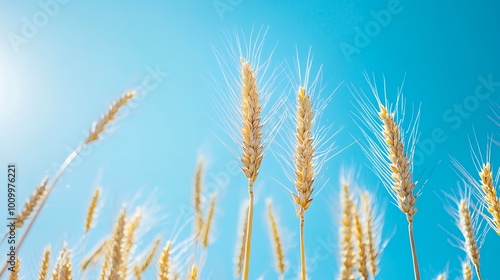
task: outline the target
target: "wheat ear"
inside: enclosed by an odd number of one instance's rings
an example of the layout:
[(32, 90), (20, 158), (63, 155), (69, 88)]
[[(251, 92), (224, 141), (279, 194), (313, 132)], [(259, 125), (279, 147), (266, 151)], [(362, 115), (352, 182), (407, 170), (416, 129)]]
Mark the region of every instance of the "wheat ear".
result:
[(417, 211), (415, 206), (417, 197), (414, 193), (415, 185), (412, 172), (410, 159), (406, 153), (403, 139), (399, 124), (394, 120), (394, 113), (388, 113), (387, 109), (380, 103), (380, 109), (379, 116), (383, 123), (383, 129), (382, 133), (384, 137), (390, 163), (391, 176), (393, 181), (392, 188), (396, 195), (397, 204), (400, 209), (406, 216), (408, 223), (408, 229), (412, 254), (415, 278), (416, 280), (420, 280), (420, 275), (413, 231), (413, 217)]
[(133, 216), (128, 219), (129, 221), (126, 223), (124, 237), (122, 252), (122, 271), (123, 275), (128, 275), (128, 263), (131, 256), (133, 252), (136, 233), (139, 227), (140, 223), (142, 219), (142, 212), (140, 208), (138, 208)]
[[(111, 105), (106, 114), (97, 122), (93, 126), (87, 139), (69, 155), (59, 168), (51, 183), (47, 188), (45, 193), (40, 200), (39, 205), (35, 210), (32, 218), (20, 239), (16, 247), (16, 254), (20, 249), (24, 242), (42, 209), (56, 184), (64, 172), (73, 161), (87, 146), (89, 144), (99, 139), (99, 135), (103, 132), (106, 126), (115, 119), (117, 113), (121, 107), (125, 106), (130, 99), (135, 95), (134, 91), (127, 93), (116, 102)], [(8, 267), (6, 262), (0, 271), (0, 278)]]
[(55, 280), (72, 280), (72, 271), (71, 256), (70, 252), (67, 247), (65, 243), (63, 247), (60, 252), (52, 273), (52, 279)]
[(374, 279), (378, 272), (378, 258), (380, 253), (376, 245), (374, 229), (374, 217), (371, 205), (370, 204), (370, 199), (369, 194), (365, 192), (362, 196), (362, 210), (365, 218), (364, 223), (366, 238), (367, 256), (369, 261), (370, 267), (370, 273)]
[(446, 272), (442, 272), (444, 273), (440, 273), (436, 278), (436, 280), (447, 280), (448, 276)]
[(46, 186), (48, 182), (48, 178), (46, 177), (37, 187), (34, 192), (29, 198), (26, 202), (24, 206), (22, 211), (17, 215), (16, 222), (16, 227), (17, 229), (21, 228), (24, 224), (24, 221), (28, 219), (34, 210), (37, 206), (44, 194), (46, 190)]
[(161, 241), (161, 239), (157, 238), (159, 239), (156, 239), (153, 245), (153, 246), (146, 256), (144, 261), (140, 264), (136, 265), (134, 268), (134, 272), (137, 279), (137, 280), (141, 279), (142, 275), (147, 269), (151, 264)]
[(463, 280), (472, 280), (472, 270), (469, 261), (464, 261), (462, 264), (462, 270)]
[(280, 274), (280, 279), (284, 279), (284, 276), (286, 265), (283, 247), (277, 220), (275, 215), (273, 211), (272, 202), (271, 200), (267, 200), (267, 214), (268, 222), (270, 230), (270, 234), (274, 248), (276, 267), (277, 270)]
[(10, 280), (19, 280), (20, 278), (21, 262), (22, 261), (18, 258), (16, 258), (14, 267), (10, 274), (9, 279)]
[(313, 164), (315, 152), (314, 142), (312, 133), (313, 117), (313, 105), (311, 101), (311, 97), (307, 94), (305, 88), (299, 87), (297, 95), (296, 130), (295, 138), (296, 142), (294, 159), (295, 171), (294, 169), (295, 179), (294, 184), (297, 194), (292, 193), (293, 199), (297, 207), (296, 213), (300, 221), (300, 240), (301, 262), (301, 279), (304, 280), (307, 278), (306, 273), (306, 265), (304, 233), (305, 212), (309, 207), (312, 201), (311, 195), (314, 190), (313, 185), (315, 178), (315, 170)]
[(465, 199), (461, 199), (458, 210), (459, 214), (459, 227), (464, 237), (464, 247), (469, 258), (475, 268), (477, 276), (481, 280), (482, 278), (480, 272), (480, 261), (479, 263), (480, 256), (479, 249), (476, 241), (474, 232), (474, 228), (469, 208)]
[(500, 236), (500, 200), (496, 193), (496, 189), (493, 182), (493, 175), (490, 166), (489, 162), (484, 165), (484, 166), (479, 174), (481, 179), (481, 188), (484, 193), (484, 200), (486, 203), (488, 211), (492, 216), (490, 225), (495, 232)]
[(211, 199), (209, 208), (207, 216), (204, 224), (202, 238), (203, 242), (203, 246), (206, 248), (209, 244), (209, 240), (211, 228), (213, 223), (214, 216), (216, 203), (217, 197), (215, 194)]
[(126, 236), (125, 230), (126, 224), (126, 212), (124, 207), (120, 213), (117, 220), (110, 245), (111, 245), (109, 249), (111, 253), (111, 257), (110, 259), (111, 263), (110, 270), (109, 279), (120, 280), (125, 279), (126, 276), (123, 269), (126, 265), (124, 258), (124, 244)]
[(44, 251), (41, 264), (40, 265), (38, 276), (38, 280), (45, 280), (49, 269), (50, 261), (50, 257), (51, 251), (49, 247), (48, 247), (44, 249)]
[(203, 169), (204, 163), (203, 159), (200, 159), (195, 173), (194, 184), (194, 196), (193, 194), (194, 202), (195, 216), (194, 223), (195, 221), (194, 228), (194, 236), (197, 243), (200, 238), (202, 231), (203, 226), (202, 204), (201, 200), (202, 192), (202, 187)]
[(158, 261), (158, 279), (161, 280), (170, 280), (169, 276), (170, 266), (170, 256), (171, 242), (169, 241), (163, 249), (161, 253), (160, 257)]
[(89, 232), (93, 225), (92, 225), (94, 220), (97, 207), (97, 205), (100, 195), (102, 191), (101, 188), (96, 188), (92, 197), (90, 204), (88, 208), (87, 213), (85, 220), (85, 226), (84, 224), (85, 233)]
[(187, 276), (187, 280), (197, 280), (198, 278), (198, 270), (196, 265), (194, 264), (193, 264), (190, 271)]
[(242, 96), (241, 111), (243, 124), (241, 129), (242, 137), (242, 147), (243, 151), (241, 159), (242, 165), (242, 171), (248, 180), (249, 204), (246, 241), (245, 244), (245, 257), (243, 279), (248, 280), (250, 265), (250, 256), (252, 229), (254, 197), (253, 187), (257, 177), (263, 157), (263, 140), (261, 118), (261, 114), (262, 108), (260, 103), (259, 94), (256, 77), (254, 71), (249, 63), (241, 58)]
[(341, 258), (340, 277), (341, 280), (350, 280), (354, 279), (354, 273), (353, 271), (355, 263), (354, 247), (353, 224), (353, 203), (348, 184), (345, 182), (342, 186), (341, 205), (342, 209), (342, 213), (340, 227), (340, 246), (341, 250), (340, 254)]
[(240, 278), (243, 270), (244, 259), (245, 253), (245, 244), (247, 232), (248, 214), (248, 207), (249, 209), (248, 203), (244, 203), (242, 206), (240, 216), (240, 222), (241, 226), (239, 229), (238, 233), (238, 237), (239, 243), (236, 248), (235, 271), (237, 278)]
[(354, 225), (353, 230), (354, 228), (354, 234), (357, 240), (357, 258), (358, 271), (360, 275), (360, 278), (364, 280), (368, 280), (367, 257), (367, 243), (366, 245), (367, 237), (365, 234), (361, 221), (360, 213), (358, 212), (355, 204), (353, 203), (352, 210), (353, 208)]

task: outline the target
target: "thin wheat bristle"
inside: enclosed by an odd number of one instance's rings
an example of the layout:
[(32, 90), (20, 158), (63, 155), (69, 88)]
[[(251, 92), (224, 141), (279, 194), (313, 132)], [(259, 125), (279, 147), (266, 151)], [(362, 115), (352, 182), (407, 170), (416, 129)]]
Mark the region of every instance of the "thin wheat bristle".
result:
[(241, 159), (242, 165), (242, 169), (245, 175), (249, 180), (251, 188), (256, 180), (263, 157), (263, 141), (261, 117), (262, 108), (260, 102), (260, 98), (255, 74), (253, 69), (249, 62), (241, 59), (241, 66), (242, 87), (241, 91), (242, 97), (241, 109), (243, 122), (241, 130), (242, 136), (242, 143), (243, 153)]
[(246, 202), (241, 209), (240, 214), (240, 222), (241, 226), (238, 232), (238, 238), (239, 242), (236, 248), (236, 260), (235, 273), (238, 279), (240, 278), (243, 271), (243, 267), (245, 252), (245, 242), (247, 233), (248, 217), (248, 210), (249, 206)]
[(84, 230), (85, 228), (85, 233), (88, 233), (92, 227), (97, 206), (98, 201), (101, 193), (101, 188), (96, 188), (93, 195), (89, 206), (87, 212), (86, 216)]
[(50, 257), (51, 251), (49, 247), (48, 247), (44, 249), (44, 251), (38, 275), (38, 280), (45, 280), (49, 269), (50, 263)]
[(294, 159), (295, 169), (295, 179), (294, 184), (297, 194), (292, 193), (293, 199), (298, 208), (297, 211), (297, 215), (300, 219), (304, 217), (304, 213), (309, 207), (312, 201), (311, 195), (314, 189), (312, 186), (315, 179), (315, 172), (313, 164), (315, 148), (314, 147), (312, 132), (313, 118), (313, 105), (310, 98), (306, 93), (305, 88), (300, 87), (298, 91), (297, 98), (296, 129), (296, 135), (295, 133), (296, 142)]
[(282, 243), (281, 239), (280, 232), (278, 225), (272, 206), (272, 201), (268, 199), (267, 204), (267, 215), (270, 232), (270, 234), (274, 248), (276, 268), (280, 275), (284, 275), (285, 271), (286, 265)]
[(207, 216), (204, 224), (203, 233), (202, 238), (203, 236), (203, 246), (206, 247), (209, 245), (209, 241), (210, 233), (214, 217), (216, 203), (217, 197), (215, 194), (211, 199), (209, 208)]
[(355, 279), (354, 273), (353, 268), (354, 270), (355, 261), (353, 235), (353, 203), (348, 184), (342, 184), (342, 197), (341, 201), (342, 213), (340, 228), (340, 245), (341, 251), (340, 256), (341, 256), (340, 279), (343, 280), (351, 280)]
[(171, 243), (169, 240), (166, 245), (163, 249), (161, 253), (160, 257), (158, 261), (158, 279), (161, 280), (170, 280), (169, 276), (170, 268), (170, 255)]
[(126, 212), (124, 208), (123, 208), (120, 213), (117, 220), (110, 245), (111, 254), (110, 261), (110, 270), (109, 279), (120, 280), (125, 279), (125, 274), (123, 269), (126, 265), (124, 258), (124, 253), (126, 234), (125, 230), (126, 224)]
[(484, 166), (479, 174), (481, 179), (481, 188), (485, 194), (484, 199), (486, 203), (488, 212), (492, 215), (490, 224), (497, 234), (500, 235), (500, 201), (498, 195), (497, 197), (496, 189), (493, 182), (493, 175), (490, 166), (489, 162)]
[(403, 213), (405, 213), (408, 221), (412, 222), (415, 214), (417, 210), (415, 206), (416, 202), (416, 196), (414, 193), (415, 185), (412, 178), (412, 174), (410, 160), (405, 151), (404, 143), (402, 139), (402, 133), (400, 130), (399, 124), (394, 120), (394, 113), (388, 113), (387, 109), (380, 103), (380, 110), (379, 115), (384, 125), (383, 128), (383, 134), (388, 152), (388, 157), (391, 163), (390, 167), (392, 174), (393, 183), (392, 190), (396, 193), (398, 206)]
[(374, 229), (374, 218), (372, 208), (370, 204), (369, 194), (365, 192), (362, 196), (362, 210), (365, 217), (363, 227), (364, 225), (365, 231), (364, 229), (366, 239), (367, 257), (369, 261), (370, 272), (374, 279), (378, 272), (378, 258), (380, 254), (376, 245)]
[(361, 279), (366, 280), (368, 279), (367, 258), (367, 242), (366, 244), (367, 238), (363, 230), (362, 224), (360, 220), (360, 214), (357, 210), (356, 206), (353, 202), (352, 210), (353, 208), (354, 225), (353, 230), (356, 237), (357, 243), (357, 256), (356, 258), (358, 271)]
[(203, 169), (204, 163), (203, 159), (200, 159), (195, 173), (194, 186), (194, 199), (195, 217), (194, 222), (195, 220), (194, 231), (197, 242), (202, 233), (203, 224), (202, 205), (201, 197), (202, 195), (202, 189)]
[(472, 269), (470, 265), (469, 261), (464, 261), (462, 264), (462, 270), (463, 280), (472, 280)]
[(459, 206), (459, 226), (462, 233), (464, 237), (464, 248), (470, 260), (475, 267), (478, 278), (481, 279), (480, 268), (480, 255), (478, 246), (475, 237), (473, 224), (470, 211), (468, 207), (467, 203), (465, 199), (461, 199)]
[(108, 110), (98, 121), (94, 123), (85, 142), (86, 145), (98, 140), (101, 133), (104, 132), (106, 125), (110, 123), (115, 119), (117, 114), (121, 107), (128, 103), (131, 98), (135, 96), (135, 91), (131, 91), (126, 93), (117, 100), (110, 106)]
[(20, 279), (21, 261), (19, 258), (16, 258), (14, 267), (10, 274), (9, 279), (10, 280), (18, 280)]
[(105, 253), (107, 248), (108, 248), (109, 241), (106, 239), (102, 241), (100, 245), (96, 247), (92, 253), (86, 258), (82, 261), (81, 268), (82, 271), (85, 271), (92, 263), (94, 266)]
[(138, 280), (151, 264), (158, 249), (161, 239), (157, 238), (159, 239), (156, 239), (151, 249), (146, 256), (144, 260), (141, 264), (135, 266), (134, 270), (135, 272), (136, 278), (137, 276)]
[(48, 179), (47, 177), (42, 180), (42, 181), (37, 187), (34, 192), (28, 199), (25, 203), (23, 208), (21, 212), (19, 212), (16, 218), (16, 228), (21, 228), (24, 224), (24, 223), (30, 216), (33, 212), (35, 208), (36, 208), (42, 197), (45, 193), (47, 184), (48, 183)]

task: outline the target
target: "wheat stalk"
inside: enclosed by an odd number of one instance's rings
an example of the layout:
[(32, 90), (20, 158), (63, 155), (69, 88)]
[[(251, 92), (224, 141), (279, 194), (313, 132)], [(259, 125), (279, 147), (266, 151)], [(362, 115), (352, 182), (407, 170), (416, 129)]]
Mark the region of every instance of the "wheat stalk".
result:
[(383, 123), (383, 127), (382, 134), (385, 140), (387, 151), (387, 156), (390, 161), (389, 166), (393, 183), (392, 189), (395, 194), (398, 207), (406, 216), (408, 223), (408, 229), (414, 267), (415, 280), (419, 280), (420, 276), (413, 232), (413, 217), (417, 211), (415, 206), (417, 196), (414, 195), (415, 185), (413, 181), (411, 162), (405, 151), (405, 146), (399, 124), (395, 120), (394, 113), (389, 113), (384, 105), (379, 104), (380, 111), (379, 116)]
[(45, 280), (47, 275), (50, 263), (50, 255), (51, 251), (49, 247), (48, 247), (44, 249), (44, 253), (43, 255), (42, 262), (41, 262), (38, 276), (38, 280)]
[(48, 178), (46, 177), (37, 187), (34, 192), (29, 198), (26, 202), (24, 206), (22, 211), (17, 215), (16, 220), (16, 227), (17, 229), (21, 228), (24, 224), (24, 221), (28, 219), (34, 210), (37, 206), (44, 194), (46, 190), (46, 186), (48, 182)]
[(488, 212), (492, 215), (490, 224), (497, 234), (500, 235), (500, 201), (498, 195), (497, 197), (496, 189), (493, 182), (493, 175), (490, 168), (490, 164), (488, 161), (483, 167), (479, 174), (481, 179), (481, 189), (484, 195), (484, 200), (486, 204)]
[(18, 258), (16, 258), (14, 267), (10, 274), (9, 279), (10, 280), (16, 280), (20, 279), (20, 276), (19, 276), (21, 268), (21, 260)]
[[(115, 119), (117, 113), (121, 107), (125, 106), (128, 101), (135, 95), (134, 91), (127, 93), (110, 106), (107, 113), (104, 114), (99, 121), (94, 124), (86, 140), (69, 155), (59, 168), (50, 185), (46, 189), (45, 195), (43, 195), (39, 203), (39, 206), (34, 210), (33, 217), (27, 227), (16, 246), (16, 253), (19, 251), (37, 219), (37, 218), (56, 184), (64, 172), (77, 156), (91, 143), (99, 139), (99, 135), (103, 132), (106, 126)], [(0, 271), (0, 278), (8, 267), (6, 262)]]
[(209, 240), (210, 232), (214, 217), (216, 203), (217, 197), (215, 194), (211, 199), (209, 208), (207, 216), (204, 224), (202, 238), (203, 242), (203, 246), (206, 248), (209, 244)]
[(203, 169), (204, 163), (203, 159), (200, 159), (195, 173), (194, 186), (194, 200), (195, 216), (194, 223), (195, 221), (194, 229), (194, 233), (196, 241), (200, 238), (202, 231), (203, 226), (202, 204), (201, 199), (202, 191), (202, 187)]
[(170, 256), (171, 242), (169, 241), (163, 249), (161, 253), (160, 257), (158, 261), (158, 280), (170, 280), (169, 276), (170, 266)]
[(248, 210), (249, 206), (247, 202), (242, 205), (240, 216), (240, 222), (241, 226), (239, 227), (238, 236), (239, 243), (236, 247), (236, 262), (235, 271), (237, 278), (240, 278), (243, 270), (244, 259), (245, 253), (245, 242), (247, 233), (248, 217)]
[(242, 165), (242, 171), (248, 180), (249, 204), (247, 228), (247, 232), (245, 244), (245, 255), (243, 279), (248, 280), (250, 265), (250, 256), (252, 229), (253, 212), (254, 198), (253, 187), (257, 177), (263, 157), (263, 140), (261, 118), (262, 107), (260, 103), (259, 94), (255, 73), (248, 61), (241, 59), (241, 72), (242, 86), (241, 91), (242, 97), (241, 110), (243, 123), (241, 128), (242, 138), (242, 149), (243, 151), (241, 159)]
[(479, 263), (480, 256), (479, 249), (475, 238), (473, 222), (469, 208), (465, 199), (461, 199), (459, 205), (458, 209), (459, 217), (459, 227), (464, 237), (464, 248), (470, 260), (474, 266), (478, 277), (481, 280), (480, 267), (480, 261)]
[(268, 199), (267, 204), (267, 214), (268, 222), (270, 230), (270, 234), (274, 248), (276, 267), (277, 270), (280, 274), (280, 279), (284, 279), (284, 276), (286, 265), (283, 246), (278, 225), (274, 212), (273, 213), (272, 201)]
[(87, 213), (85, 220), (85, 226), (84, 224), (85, 233), (89, 232), (91, 228), (93, 223), (98, 201), (102, 190), (100, 188), (96, 188), (92, 197), (90, 204), (88, 208)]
[(354, 273), (353, 271), (355, 263), (354, 247), (353, 224), (353, 203), (352, 198), (350, 194), (349, 185), (346, 183), (342, 183), (342, 192), (341, 201), (342, 213), (340, 227), (340, 246), (341, 250), (340, 254), (341, 258), (340, 277), (341, 280), (354, 280)]

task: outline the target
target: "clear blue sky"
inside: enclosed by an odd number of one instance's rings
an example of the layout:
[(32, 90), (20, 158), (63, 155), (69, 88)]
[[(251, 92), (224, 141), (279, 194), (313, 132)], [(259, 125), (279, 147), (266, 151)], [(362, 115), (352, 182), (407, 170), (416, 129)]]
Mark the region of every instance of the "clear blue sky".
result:
[[(37, 1), (1, 1), (0, 9), (0, 163), (16, 162), (18, 166), (19, 206), (44, 176), (53, 176), (55, 169), (80, 142), (91, 125), (106, 109), (110, 103), (124, 92), (142, 85), (144, 80), (152, 76), (157, 78), (144, 98), (113, 126), (113, 132), (91, 149), (58, 184), (22, 252), (24, 268), (35, 272), (44, 246), (49, 243), (58, 250), (65, 239), (72, 246), (76, 246), (82, 234), (83, 216), (94, 187), (99, 184), (104, 190), (105, 205), (101, 209), (97, 227), (83, 248), (90, 249), (111, 227), (122, 202), (132, 207), (146, 202), (160, 209), (153, 218), (151, 233), (139, 245), (143, 249), (157, 233), (168, 239), (179, 230), (178, 219), (184, 222), (191, 202), (192, 180), (197, 158), (202, 155), (208, 160), (206, 183), (214, 185), (222, 174), (227, 174), (229, 182), (220, 192), (214, 233), (202, 279), (232, 279), (239, 205), (246, 197), (246, 182), (241, 172), (231, 173), (229, 167), (236, 159), (218, 139), (229, 140), (220, 130), (210, 98), (214, 96), (212, 75), (220, 80), (220, 70), (212, 48), (221, 50), (236, 27), (247, 36), (253, 28), (269, 27), (264, 48), (274, 48), (273, 64), (292, 63), (297, 49), (303, 58), (311, 46), (315, 66), (323, 65), (324, 94), (329, 94), (343, 81), (322, 117), (326, 124), (334, 121), (333, 128), (346, 127), (335, 139), (340, 147), (346, 147), (360, 132), (351, 119), (352, 97), (346, 85), (367, 88), (362, 71), (374, 72), (379, 81), (386, 77), (389, 98), (394, 98), (397, 88), (405, 78), (404, 91), (409, 103), (421, 104), (421, 143), (416, 150), (418, 161), (414, 174), (429, 179), (417, 203), (419, 210), (415, 218), (415, 235), (423, 280), (431, 279), (448, 266), (451, 278), (460, 276), (460, 260), (466, 255), (448, 242), (452, 234), (459, 234), (442, 204), (443, 192), (454, 191), (458, 178), (451, 168), (449, 155), (454, 156), (474, 173), (467, 136), (475, 129), (484, 152), (487, 134), (500, 129), (487, 118), (491, 113), (488, 100), (500, 102), (500, 75), (499, 4), (488, 1), (472, 4), (465, 1), (370, 1), (275, 1), (225, 0), (215, 1), (115, 1), (43, 0)], [(412, 279), (412, 266), (405, 220), (371, 171), (369, 162), (358, 146), (354, 145), (327, 163), (323, 176), (330, 179), (307, 212), (306, 238), (307, 256), (312, 259), (318, 252), (322, 256), (310, 268), (310, 279), (332, 279), (338, 272), (336, 213), (339, 186), (338, 175), (341, 166), (353, 166), (361, 171), (360, 181), (377, 194), (377, 202), (386, 206), (383, 237), (393, 234), (381, 258), (379, 279)], [(288, 183), (276, 159), (269, 153), (264, 160), (257, 190), (251, 278), (275, 279), (275, 274), (264, 215), (265, 199), (271, 197), (289, 240), (287, 256), (293, 272), (298, 265), (298, 223), (289, 194), (276, 181)], [(481, 250), (482, 273), (485, 279), (496, 279), (500, 238), (490, 231)], [(493, 166), (497, 171), (499, 146), (493, 148)], [(333, 249), (322, 250), (323, 240), (333, 240)], [(490, 79), (490, 87), (483, 86), (478, 95), (475, 89)], [(81, 245), (75, 252), (75, 259), (82, 259)]]

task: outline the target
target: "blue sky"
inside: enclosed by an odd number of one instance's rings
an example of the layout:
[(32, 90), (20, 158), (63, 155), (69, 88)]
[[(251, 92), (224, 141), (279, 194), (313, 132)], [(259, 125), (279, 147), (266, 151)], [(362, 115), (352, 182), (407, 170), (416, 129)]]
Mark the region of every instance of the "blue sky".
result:
[[(222, 77), (213, 49), (222, 51), (236, 28), (244, 38), (254, 29), (268, 28), (263, 53), (273, 50), (272, 65), (292, 65), (296, 54), (305, 59), (310, 48), (314, 56), (314, 67), (323, 66), (324, 99), (342, 82), (320, 120), (336, 129), (345, 127), (334, 139), (341, 149), (362, 135), (350, 117), (356, 109), (347, 84), (369, 91), (362, 72), (374, 73), (380, 85), (385, 76), (389, 99), (395, 99), (397, 88), (405, 80), (404, 91), (408, 104), (421, 105), (420, 141), (416, 148), (415, 176), (429, 179), (417, 202), (418, 212), (415, 218), (415, 234), (422, 278), (431, 279), (448, 267), (452, 278), (460, 276), (460, 260), (466, 255), (448, 242), (452, 234), (459, 234), (443, 205), (443, 192), (454, 192), (458, 178), (451, 167), (449, 156), (455, 157), (474, 173), (467, 136), (472, 136), (474, 126), (483, 152), (486, 145), (486, 135), (499, 129), (487, 117), (492, 114), (488, 101), (500, 102), (499, 5), (490, 0), (473, 4), (463, 1), (360, 1), (252, 1), (248, 0), (192, 1), (54, 1), (43, 0), (38, 2), (1, 1), (0, 6), (0, 124), (0, 159), (2, 166), (14, 161), (18, 167), (19, 207), (44, 176), (53, 176), (55, 169), (82, 140), (86, 132), (112, 101), (128, 90), (147, 87), (147, 93), (123, 114), (104, 140), (93, 145), (62, 178), (50, 198), (22, 252), (26, 269), (35, 270), (45, 245), (50, 243), (57, 251), (65, 240), (74, 247), (82, 235), (85, 209), (95, 186), (102, 186), (105, 199), (95, 231), (85, 242), (88, 251), (110, 229), (123, 202), (131, 208), (146, 202), (156, 213), (151, 220), (152, 229), (139, 244), (142, 250), (156, 234), (171, 239), (189, 216), (193, 174), (198, 157), (203, 156), (207, 159), (206, 185), (221, 185), (215, 226), (202, 279), (231, 279), (239, 208), (246, 195), (246, 181), (241, 173), (232, 171), (237, 160), (221, 142), (230, 140), (218, 127), (216, 112), (210, 98), (222, 96), (212, 88)], [(330, 279), (338, 273), (338, 248), (321, 249), (325, 241), (337, 247), (336, 210), (339, 199), (339, 174), (341, 166), (354, 167), (360, 172), (359, 182), (377, 195), (377, 204), (386, 205), (383, 236), (392, 236), (381, 258), (379, 279), (412, 279), (412, 266), (404, 215), (395, 207), (370, 167), (370, 163), (358, 145), (352, 145), (325, 165), (323, 177), (329, 179), (307, 213), (306, 237), (307, 255), (311, 258), (320, 251), (321, 258), (310, 267), (310, 279)], [(298, 223), (289, 194), (276, 181), (289, 184), (277, 159), (269, 152), (265, 158), (256, 188), (257, 193), (251, 278), (276, 278), (264, 216), (266, 198), (272, 198), (281, 224), (289, 238), (287, 255), (292, 271), (298, 266)], [(496, 253), (500, 247), (500, 238), (490, 231), (481, 250), (482, 273), (485, 279), (496, 279)], [(494, 145), (492, 159), (494, 170), (499, 170), (498, 147)], [(81, 246), (74, 257), (81, 258)]]

